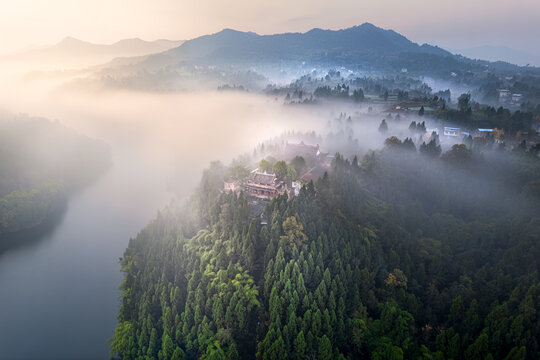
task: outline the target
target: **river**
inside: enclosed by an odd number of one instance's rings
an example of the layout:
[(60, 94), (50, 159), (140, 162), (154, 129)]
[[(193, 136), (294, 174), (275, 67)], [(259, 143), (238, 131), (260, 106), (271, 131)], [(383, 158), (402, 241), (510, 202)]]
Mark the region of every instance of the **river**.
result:
[(0, 256), (0, 359), (106, 359), (108, 355), (107, 339), (111, 337), (115, 326), (120, 293), (118, 289), (122, 277), (118, 261), (129, 241), (156, 213), (157, 209), (165, 206), (170, 196), (166, 190), (165, 183), (136, 175), (150, 170), (149, 164), (134, 163), (131, 159), (116, 159), (112, 167), (91, 186), (70, 198), (64, 215), (49, 233), (41, 235), (30, 244), (7, 251)]
[(97, 181), (70, 198), (63, 216), (51, 229), (35, 236), (29, 243), (0, 254), (0, 359), (108, 359), (108, 339), (112, 336), (120, 303), (119, 287), (122, 277), (118, 261), (128, 244), (130, 237), (134, 237), (174, 196), (185, 197), (195, 188), (202, 170), (213, 160), (230, 161), (234, 156), (251, 149), (260, 141), (294, 128), (311, 129), (306, 123), (311, 118), (300, 112), (292, 112), (268, 98), (246, 95), (193, 94), (189, 95), (141, 94), (72, 95), (44, 93), (31, 97), (4, 92), (0, 107), (13, 112), (22, 111), (56, 120), (89, 136), (103, 140), (111, 146), (112, 166)]

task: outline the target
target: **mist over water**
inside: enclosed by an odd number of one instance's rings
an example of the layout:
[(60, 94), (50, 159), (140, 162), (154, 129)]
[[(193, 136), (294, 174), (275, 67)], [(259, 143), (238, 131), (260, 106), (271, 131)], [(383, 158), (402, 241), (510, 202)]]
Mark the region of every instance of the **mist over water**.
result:
[[(103, 140), (110, 148), (113, 166), (95, 182), (70, 198), (65, 213), (49, 232), (39, 235), (24, 246), (17, 247), (0, 254), (0, 307), (11, 310), (0, 313), (0, 358), (15, 359), (85, 359), (108, 358), (108, 342), (116, 324), (122, 276), (118, 262), (129, 242), (153, 217), (173, 199), (181, 200), (190, 195), (198, 183), (203, 170), (215, 159), (227, 164), (240, 155), (251, 152), (258, 144), (288, 132), (315, 132), (320, 140), (321, 150), (328, 153), (342, 152), (346, 157), (357, 155), (361, 158), (369, 150), (381, 147), (386, 137), (396, 135), (403, 139), (409, 135), (408, 123), (421, 118), (397, 120), (376, 107), (370, 112), (364, 105), (332, 102), (309, 106), (283, 105), (283, 98), (240, 92), (219, 92), (159, 93), (104, 90), (92, 91), (63, 86), (70, 76), (33, 79), (3, 71), (0, 89), (0, 110), (14, 114), (21, 113), (48, 118), (92, 138)], [(377, 129), (383, 117), (387, 119), (389, 133), (380, 133)], [(22, 313), (33, 322), (20, 321)]]
[[(10, 250), (0, 256), (0, 304), (5, 311), (0, 313), (1, 331), (0, 359), (34, 359), (107, 358), (107, 340), (114, 326), (119, 294), (117, 290), (121, 277), (117, 260), (121, 256), (129, 238), (155, 214), (157, 208), (165, 205), (168, 197), (164, 187), (159, 182), (136, 175), (152, 168), (149, 164), (135, 163), (117, 157), (115, 166), (94, 184), (69, 200), (66, 213), (50, 234), (39, 236), (32, 244)], [(32, 321), (21, 321), (21, 314), (29, 317)], [(131, 185), (125, 186), (129, 180)]]
[[(115, 92), (84, 93), (58, 90), (57, 84), (3, 81), (0, 109), (10, 113), (24, 113), (51, 119), (90, 137), (103, 140), (111, 147), (112, 167), (95, 182), (69, 199), (65, 213), (51, 231), (40, 235), (28, 244), (8, 250), (0, 255), (0, 307), (5, 310), (0, 313), (0, 359), (92, 359), (108, 357), (108, 339), (113, 335), (119, 303), (119, 287), (122, 276), (118, 262), (128, 244), (129, 237), (134, 237), (173, 197), (182, 198), (188, 196), (198, 183), (202, 171), (211, 161), (220, 160), (227, 163), (240, 154), (251, 151), (258, 143), (289, 130), (323, 130), (334, 109), (323, 114), (317, 109), (285, 107), (273, 98), (249, 94), (212, 92), (181, 94), (166, 94)], [(32, 322), (22, 321), (22, 314)]]
[[(532, 206), (518, 194), (526, 187), (503, 177), (490, 178), (498, 169), (490, 169), (500, 160), (500, 168), (510, 173), (510, 158), (501, 152), (489, 154), (492, 159), (475, 162), (484, 166), (476, 171), (466, 165), (462, 169), (449, 159), (439, 159), (439, 153), (448, 151), (460, 139), (441, 136), (443, 126), (458, 125), (421, 116), (425, 110), (400, 111), (396, 103), (378, 98), (358, 103), (321, 97), (316, 103), (284, 103), (284, 93), (275, 96), (238, 91), (200, 91), (201, 86), (188, 92), (160, 92), (117, 90), (100, 87), (99, 82), (92, 83), (87, 71), (28, 72), (28, 68), (8, 68), (0, 66), (0, 121), (29, 118), (10, 115), (22, 113), (51, 120), (79, 133), (107, 144), (111, 157), (111, 166), (93, 182), (69, 197), (64, 211), (51, 221), (45, 230), (16, 234), (25, 238), (16, 246), (2, 248), (7, 242), (0, 242), (0, 359), (109, 359), (109, 343), (118, 319), (121, 292), (117, 289), (122, 281), (119, 262), (130, 240), (154, 218), (158, 212), (172, 202), (185, 200), (197, 187), (203, 171), (214, 160), (229, 165), (238, 156), (251, 170), (261, 157), (275, 154), (259, 145), (270, 140), (276, 142), (304, 140), (314, 146), (316, 141), (323, 153), (341, 153), (347, 160), (356, 155), (358, 162), (348, 162), (336, 156), (333, 169), (338, 173), (339, 165), (353, 173), (362, 171), (367, 192), (392, 206), (394, 202), (407, 208), (407, 213), (399, 221), (409, 218), (423, 225), (428, 220), (435, 224), (457, 224), (460, 230), (471, 219), (528, 211)], [(35, 142), (29, 147), (43, 148), (44, 144), (55, 145), (55, 136), (45, 135), (36, 127), (30, 130), (43, 136), (30, 137), (23, 131), (4, 147), (6, 163), (10, 163), (15, 144)], [(21, 161), (27, 169), (53, 163), (61, 164), (62, 152), (50, 145), (51, 151), (43, 151), (34, 163)], [(429, 142), (432, 130), (441, 134), (435, 142), (442, 147), (433, 159), (415, 152), (423, 142)], [(434, 90), (450, 88), (454, 99), (466, 90), (445, 80), (424, 78)], [(398, 139), (384, 140), (393, 136), (415, 142), (410, 153)], [(72, 151), (75, 141), (58, 146), (67, 153)], [(428, 211), (438, 212), (437, 206), (448, 212), (427, 217)], [(410, 234), (423, 234), (411, 224)], [(380, 274), (392, 269), (383, 267), (376, 271)], [(83, 159), (75, 171), (84, 170)], [(380, 123), (384, 117), (388, 129)], [(155, 259), (159, 264), (167, 259)], [(382, 151), (367, 153), (384, 147)], [(371, 211), (382, 211), (375, 206)]]

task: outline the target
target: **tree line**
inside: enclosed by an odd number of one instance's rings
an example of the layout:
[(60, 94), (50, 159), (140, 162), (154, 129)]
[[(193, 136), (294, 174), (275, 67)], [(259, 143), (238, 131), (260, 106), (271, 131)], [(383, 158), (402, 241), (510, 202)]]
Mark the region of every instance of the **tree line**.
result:
[(303, 187), (298, 197), (279, 196), (268, 203), (261, 218), (251, 218), (245, 194), (220, 193), (225, 168), (216, 162), (204, 173), (200, 188), (185, 206), (172, 206), (160, 212), (156, 219), (131, 240), (120, 263), (125, 274), (119, 322), (111, 343), (111, 355), (123, 359), (357, 359), (536, 359), (540, 357), (540, 293), (539, 262), (540, 215), (538, 183), (540, 166), (537, 158), (514, 153), (482, 153), (463, 158), (458, 154), (431, 157), (415, 150), (403, 151), (403, 142), (397, 138), (378, 151), (369, 152), (363, 159), (346, 159), (337, 153), (330, 172)]

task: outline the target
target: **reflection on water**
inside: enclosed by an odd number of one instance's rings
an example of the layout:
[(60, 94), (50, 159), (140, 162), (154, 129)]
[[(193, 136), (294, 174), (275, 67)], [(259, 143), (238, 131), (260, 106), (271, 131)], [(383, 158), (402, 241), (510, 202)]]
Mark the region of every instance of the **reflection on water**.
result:
[[(0, 258), (0, 359), (103, 359), (108, 357), (107, 340), (111, 335), (116, 322), (119, 293), (117, 289), (121, 279), (118, 262), (129, 239), (153, 217), (157, 209), (165, 205), (169, 196), (162, 184), (131, 176), (135, 172), (142, 171), (145, 165), (119, 162), (95, 184), (71, 198), (67, 205), (67, 210), (62, 220), (44, 229), (44, 233), (32, 239), (30, 231), (24, 241), (29, 244), (5, 251)], [(140, 190), (137, 194), (118, 184), (129, 182)]]
[(61, 207), (51, 214), (39, 225), (30, 229), (23, 230), (12, 234), (4, 234), (0, 235), (0, 256), (9, 251), (15, 250), (19, 248), (28, 247), (35, 245), (39, 242), (50, 238), (56, 228), (62, 220), (67, 210), (67, 202), (63, 201), (60, 206)]

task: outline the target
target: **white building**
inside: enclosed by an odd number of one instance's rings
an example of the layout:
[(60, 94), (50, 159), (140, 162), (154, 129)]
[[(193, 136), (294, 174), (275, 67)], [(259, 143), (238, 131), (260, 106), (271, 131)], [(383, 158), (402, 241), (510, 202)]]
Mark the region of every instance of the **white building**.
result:
[(455, 137), (459, 136), (460, 130), (460, 128), (448, 127), (444, 127), (444, 130), (443, 135), (449, 137)]

